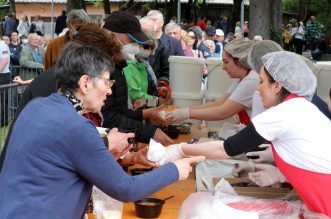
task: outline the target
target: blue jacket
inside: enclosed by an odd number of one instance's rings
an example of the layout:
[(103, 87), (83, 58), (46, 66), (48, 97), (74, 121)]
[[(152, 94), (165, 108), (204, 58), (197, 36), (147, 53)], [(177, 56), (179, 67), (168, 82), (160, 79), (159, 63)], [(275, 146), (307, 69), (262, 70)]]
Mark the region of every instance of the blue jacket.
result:
[(180, 56), (184, 56), (183, 47), (182, 49), (181, 42), (175, 38), (165, 34), (162, 34), (161, 38), (160, 36), (160, 40), (165, 46), (165, 47), (169, 48), (169, 55)]
[(92, 185), (95, 185), (107, 194), (120, 201), (128, 202), (143, 198), (157, 191), (178, 179), (178, 170), (174, 164), (170, 163), (148, 173), (132, 177), (127, 175), (108, 151), (93, 124), (78, 113), (66, 98), (58, 94), (53, 94), (49, 96), (32, 100), (23, 110), (13, 128), (5, 161), (0, 177), (0, 218), (4, 219), (17, 218), (46, 218), (50, 219), (67, 218), (81, 218), (84, 213), (87, 202), (91, 193)]

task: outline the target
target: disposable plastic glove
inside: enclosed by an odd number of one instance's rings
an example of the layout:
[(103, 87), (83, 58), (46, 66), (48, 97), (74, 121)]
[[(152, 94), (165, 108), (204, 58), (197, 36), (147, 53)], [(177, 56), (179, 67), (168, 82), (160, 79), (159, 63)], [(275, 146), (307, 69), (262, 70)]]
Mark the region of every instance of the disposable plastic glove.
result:
[(287, 180), (286, 179), (276, 166), (269, 164), (255, 164), (256, 172), (250, 173), (248, 175), (250, 180), (251, 180), (259, 186), (269, 186), (276, 183), (284, 182)]
[(256, 159), (251, 159), (256, 163), (268, 163), (272, 164), (274, 163), (274, 159), (270, 144), (263, 144), (258, 147), (267, 147), (267, 149), (262, 151), (254, 151), (246, 153), (246, 156), (257, 156), (260, 158)]
[(236, 177), (240, 177), (247, 176), (249, 172), (254, 172), (254, 164), (252, 160), (248, 160), (247, 162), (241, 162), (234, 165), (234, 168), (232, 174), (233, 175)]
[(166, 119), (171, 121), (174, 122), (183, 121), (181, 120), (189, 119), (189, 110), (188, 108), (185, 108), (181, 109), (175, 109), (171, 111), (166, 114)]
[(158, 163), (159, 165), (163, 165), (169, 162), (173, 162), (182, 158), (186, 157), (182, 151), (181, 146), (182, 143), (178, 144), (176, 144), (168, 146), (165, 153)]

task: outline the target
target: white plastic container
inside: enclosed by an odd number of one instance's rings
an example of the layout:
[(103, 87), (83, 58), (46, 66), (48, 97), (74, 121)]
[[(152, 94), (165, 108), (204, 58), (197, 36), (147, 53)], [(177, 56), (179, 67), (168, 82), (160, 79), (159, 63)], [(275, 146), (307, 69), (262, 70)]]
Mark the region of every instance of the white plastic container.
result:
[(316, 74), (315, 74), (317, 78), (317, 92), (318, 96), (326, 102), (329, 102), (330, 96), (329, 98), (329, 93), (331, 85), (331, 65), (329, 64), (325, 64), (325, 62), (319, 62), (317, 63), (316, 64)]
[(205, 60), (208, 68), (208, 82), (207, 86), (206, 97), (208, 100), (212, 100), (216, 98), (221, 97), (224, 93), (230, 86), (233, 82), (234, 80), (229, 77), (227, 72), (223, 70), (222, 64), (222, 60), (213, 58), (209, 58)]
[(201, 87), (203, 72), (202, 72), (205, 61), (203, 58), (199, 58), (180, 56), (169, 56), (169, 79), (171, 88), (173, 93), (178, 93), (188, 95), (186, 96), (193, 95), (199, 95), (201, 92)]
[[(203, 97), (203, 96), (201, 93), (197, 94), (190, 94), (176, 93), (172, 93), (172, 100), (173, 100), (172, 104), (177, 106), (181, 108), (188, 108), (203, 104), (202, 103)], [(188, 120), (185, 122), (190, 122), (194, 124), (199, 124), (202, 122), (199, 120)]]

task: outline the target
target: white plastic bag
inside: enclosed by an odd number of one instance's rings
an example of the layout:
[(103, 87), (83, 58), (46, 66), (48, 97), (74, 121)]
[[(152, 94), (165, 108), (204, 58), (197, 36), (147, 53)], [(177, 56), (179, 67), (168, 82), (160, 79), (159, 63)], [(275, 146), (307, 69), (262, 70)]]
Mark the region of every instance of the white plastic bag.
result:
[(250, 219), (265, 219), (269, 218), (278, 219), (294, 219), (298, 218), (302, 204), (301, 202), (293, 202), (274, 200), (259, 199), (245, 196), (239, 196), (232, 187), (226, 180), (222, 179), (215, 187), (214, 193), (208, 192), (200, 192), (191, 194), (183, 203), (180, 210), (178, 219), (243, 219), (241, 218)]
[(123, 203), (119, 201), (112, 198), (106, 194), (96, 187), (94, 185), (92, 193), (94, 210), (94, 214), (96, 219), (122, 219)]

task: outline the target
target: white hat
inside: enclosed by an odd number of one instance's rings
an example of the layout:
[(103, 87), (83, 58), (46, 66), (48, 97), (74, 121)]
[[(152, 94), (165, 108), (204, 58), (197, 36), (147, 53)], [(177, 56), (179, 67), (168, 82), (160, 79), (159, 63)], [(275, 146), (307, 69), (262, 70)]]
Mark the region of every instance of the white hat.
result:
[(224, 32), (220, 29), (216, 29), (216, 36), (224, 36)]

